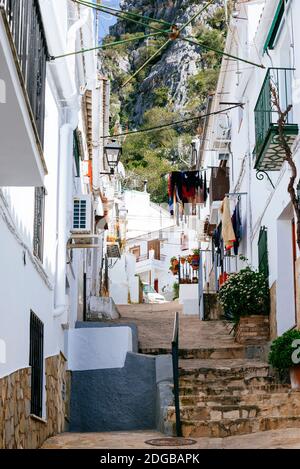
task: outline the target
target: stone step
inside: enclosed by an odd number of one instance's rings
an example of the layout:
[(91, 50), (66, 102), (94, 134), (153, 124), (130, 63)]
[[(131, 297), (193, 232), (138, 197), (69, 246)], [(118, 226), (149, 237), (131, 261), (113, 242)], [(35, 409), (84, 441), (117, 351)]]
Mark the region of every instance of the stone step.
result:
[(230, 380), (247, 379), (254, 377), (265, 377), (270, 375), (270, 369), (269, 365), (262, 363), (257, 363), (249, 364), (247, 361), (245, 364), (241, 364), (234, 367), (230, 367), (218, 366), (214, 367), (208, 366), (201, 366), (193, 368), (180, 365), (180, 382), (188, 384), (189, 382), (198, 383), (215, 381), (219, 379), (226, 379)]
[(244, 390), (249, 390), (252, 388), (259, 386), (264, 386), (272, 384), (275, 384), (272, 377), (264, 376), (262, 377), (258, 376), (254, 376), (254, 377), (235, 379), (231, 378), (233, 377), (220, 379), (216, 381), (205, 382), (207, 381), (191, 382), (190, 384), (184, 383), (180, 383), (179, 390), (181, 396), (192, 395), (209, 395), (220, 394), (229, 392), (234, 394), (232, 395), (239, 395), (240, 392)]
[[(244, 399), (234, 397), (230, 400), (229, 396), (225, 399), (204, 400), (189, 404), (181, 405), (181, 417), (185, 420), (215, 420), (249, 418), (258, 417), (270, 417), (268, 416), (279, 417), (284, 415), (300, 417), (300, 393), (279, 393), (267, 396), (268, 395), (258, 396), (254, 395), (247, 399), (247, 395)], [(175, 412), (174, 407), (169, 407), (168, 412), (168, 420), (172, 421), (175, 417)]]
[(230, 395), (240, 397), (238, 396), (256, 395), (275, 392), (285, 393), (290, 390), (290, 385), (281, 385), (277, 383), (270, 383), (265, 384), (261, 384), (249, 386), (233, 386), (228, 388), (220, 387), (211, 387), (205, 388), (201, 390), (198, 389), (194, 390), (195, 394), (192, 393), (193, 389), (186, 393), (182, 393), (180, 397), (181, 399), (186, 398), (203, 397), (207, 397), (226, 396)]
[(232, 392), (228, 393), (224, 392), (220, 394), (211, 395), (207, 395), (203, 393), (199, 393), (198, 395), (192, 395), (180, 396), (180, 402), (181, 406), (201, 406), (204, 404), (210, 407), (220, 405), (239, 405), (237, 404), (246, 405), (257, 405), (263, 408), (265, 403), (269, 403), (269, 405), (284, 404), (289, 400), (300, 401), (300, 393), (291, 393), (289, 385), (271, 385), (265, 387), (268, 389), (253, 388), (251, 393), (244, 393), (243, 391), (236, 396)]
[(242, 359), (246, 357), (246, 350), (244, 346), (228, 344), (228, 346), (218, 347), (203, 347), (188, 349), (179, 349), (179, 357), (182, 359), (192, 360), (193, 359), (197, 360), (198, 359)]
[(184, 437), (198, 438), (202, 437), (221, 438), (238, 435), (248, 434), (257, 432), (290, 428), (300, 428), (300, 417), (291, 416), (281, 417), (276, 417), (272, 416), (270, 417), (257, 417), (251, 418), (229, 419), (205, 421), (182, 420), (182, 431)]
[[(232, 346), (216, 348), (202, 347), (193, 349), (187, 348), (183, 348), (179, 350), (179, 358), (183, 360), (187, 360), (191, 361), (196, 360), (205, 360), (210, 359), (214, 360), (223, 359), (244, 359), (246, 355), (245, 347), (237, 345)], [(145, 347), (140, 344), (139, 349), (140, 353), (151, 355), (170, 354), (171, 352), (171, 347), (167, 347), (163, 345), (161, 347), (157, 346), (153, 347)]]
[[(224, 405), (208, 406), (204, 404), (203, 405), (193, 406), (187, 406), (181, 407), (181, 416), (182, 420), (187, 421), (211, 421), (229, 419), (253, 418), (259, 416), (259, 408), (254, 405)], [(175, 422), (176, 418), (175, 409), (174, 407), (169, 407), (167, 417), (169, 422)]]

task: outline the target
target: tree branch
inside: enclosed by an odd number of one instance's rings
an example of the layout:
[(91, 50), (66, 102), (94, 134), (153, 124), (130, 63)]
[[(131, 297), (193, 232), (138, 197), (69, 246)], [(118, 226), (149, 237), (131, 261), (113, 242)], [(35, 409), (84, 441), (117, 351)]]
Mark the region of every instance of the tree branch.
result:
[(291, 175), (287, 190), (289, 192), (291, 200), (295, 214), (297, 222), (297, 245), (300, 250), (300, 209), (299, 204), (294, 186), (295, 182), (297, 178), (297, 168), (293, 159), (292, 151), (287, 139), (284, 131), (286, 126), (287, 120), (288, 115), (292, 108), (292, 105), (289, 105), (285, 111), (282, 111), (280, 104), (278, 92), (276, 87), (271, 83), (271, 97), (273, 105), (276, 110), (278, 114), (278, 119), (277, 123), (278, 125), (279, 143), (285, 154), (284, 160), (287, 162), (291, 169), (292, 174)]

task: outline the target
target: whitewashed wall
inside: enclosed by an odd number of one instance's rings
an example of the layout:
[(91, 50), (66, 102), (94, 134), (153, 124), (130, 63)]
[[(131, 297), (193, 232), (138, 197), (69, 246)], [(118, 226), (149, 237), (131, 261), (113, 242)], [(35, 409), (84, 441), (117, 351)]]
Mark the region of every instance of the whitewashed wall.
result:
[[(257, 180), (255, 171), (253, 151), (255, 144), (254, 110), (268, 67), (294, 67), (293, 78), (293, 122), (300, 124), (299, 67), (300, 34), (296, 19), (300, 13), (300, 2), (291, 0), (289, 9), (274, 49), (267, 54), (262, 52), (278, 3), (274, 0), (267, 2), (258, 2), (248, 5), (240, 6), (240, 16), (248, 16), (250, 21), (232, 20), (231, 29), (227, 43), (228, 50), (241, 57), (264, 64), (265, 70), (240, 62), (238, 68), (231, 62), (223, 62), (223, 70), (219, 80), (219, 92), (226, 93), (226, 101), (241, 102), (245, 104), (243, 112), (236, 110), (231, 111), (232, 129), (231, 145), (232, 157), (229, 163), (231, 170), (231, 191), (246, 192), (247, 196), (241, 196), (242, 216), (244, 229), (240, 252), (247, 257), (254, 268), (258, 268), (258, 240), (260, 228), (265, 225), (268, 230), (268, 255), (270, 275), (269, 282), (270, 287), (277, 281), (276, 297), (278, 334), (280, 334), (295, 325), (295, 314), (293, 284), (293, 265), (291, 249), (292, 243), (291, 226), (290, 222), (293, 216), (287, 191), (290, 174), (289, 169), (285, 163), (280, 171), (269, 173), (275, 188), (273, 188), (266, 178), (262, 181)], [(210, 164), (213, 152), (207, 151), (205, 155), (205, 164)], [(298, 152), (294, 150), (294, 158), (299, 171), (300, 167)], [(243, 262), (237, 261), (237, 268), (246, 266)], [(216, 124), (216, 119), (211, 118), (212, 129)], [(237, 269), (232, 265), (232, 272)]]

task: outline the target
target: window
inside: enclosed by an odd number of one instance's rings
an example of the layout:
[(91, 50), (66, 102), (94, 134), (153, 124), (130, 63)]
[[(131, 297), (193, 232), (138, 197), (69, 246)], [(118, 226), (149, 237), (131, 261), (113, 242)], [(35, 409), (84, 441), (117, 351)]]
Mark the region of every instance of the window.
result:
[(129, 252), (135, 256), (137, 260), (140, 257), (141, 253), (140, 246), (136, 246), (134, 247), (129, 249)]
[(278, 36), (280, 33), (283, 24), (284, 16), (285, 13), (289, 5), (290, 1), (291, 0), (279, 0), (278, 6), (270, 29), (264, 46), (264, 52), (266, 52), (268, 48), (269, 49), (274, 49)]
[(73, 136), (73, 153), (75, 162), (76, 170), (76, 177), (80, 177), (80, 154), (79, 143), (77, 133), (75, 129)]
[(35, 189), (35, 198), (34, 221), (33, 246), (33, 252), (35, 256), (43, 263), (44, 239), (44, 228), (45, 206), (45, 187), (39, 187)]
[(43, 388), (43, 358), (44, 336), (44, 326), (41, 320), (31, 311), (30, 322), (30, 347), (29, 366), (31, 366), (31, 413), (39, 417), (42, 417)]
[(266, 227), (262, 227), (260, 231), (259, 239), (258, 244), (258, 252), (259, 272), (263, 274), (267, 280), (269, 276), (268, 253), (267, 233), (267, 229)]

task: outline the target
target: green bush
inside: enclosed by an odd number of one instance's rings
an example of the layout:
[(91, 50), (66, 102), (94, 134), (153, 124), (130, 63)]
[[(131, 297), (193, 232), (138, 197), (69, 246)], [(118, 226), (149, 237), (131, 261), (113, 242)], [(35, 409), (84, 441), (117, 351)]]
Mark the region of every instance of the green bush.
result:
[(174, 300), (179, 298), (179, 283), (175, 282), (173, 285), (173, 291), (174, 295), (173, 300)]
[(231, 275), (221, 288), (219, 292), (219, 300), (226, 313), (232, 317), (236, 324), (241, 316), (260, 315), (269, 314), (269, 287), (264, 275), (248, 267), (237, 273)]
[(288, 369), (296, 365), (295, 364), (292, 359), (292, 356), (295, 349), (292, 345), (295, 340), (300, 340), (300, 331), (294, 329), (289, 331), (288, 331), (273, 341), (271, 347), (269, 355), (269, 364), (280, 371)]

